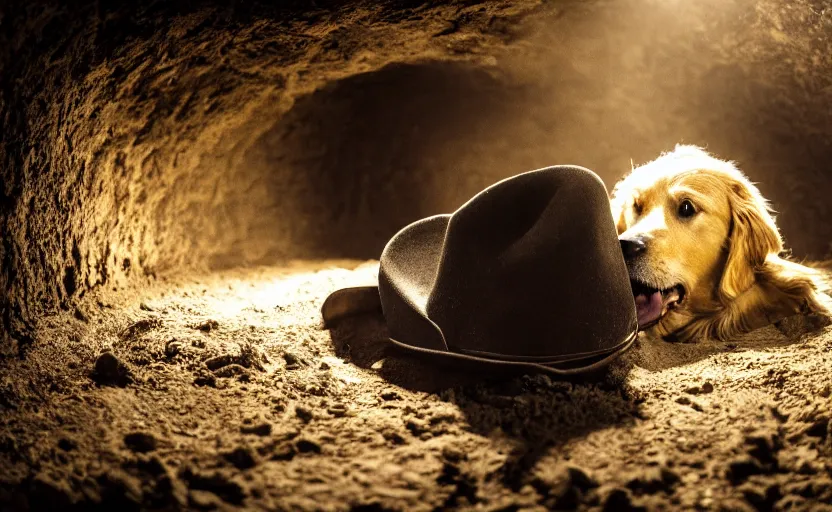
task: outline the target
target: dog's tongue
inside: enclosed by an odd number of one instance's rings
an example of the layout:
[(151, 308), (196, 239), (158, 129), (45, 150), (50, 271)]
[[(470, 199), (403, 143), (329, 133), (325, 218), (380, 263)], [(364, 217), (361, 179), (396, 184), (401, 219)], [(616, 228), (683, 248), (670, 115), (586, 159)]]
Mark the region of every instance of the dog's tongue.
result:
[(663, 305), (661, 293), (657, 291), (649, 296), (642, 294), (635, 296), (638, 323), (640, 328), (648, 325), (655, 321), (661, 316)]

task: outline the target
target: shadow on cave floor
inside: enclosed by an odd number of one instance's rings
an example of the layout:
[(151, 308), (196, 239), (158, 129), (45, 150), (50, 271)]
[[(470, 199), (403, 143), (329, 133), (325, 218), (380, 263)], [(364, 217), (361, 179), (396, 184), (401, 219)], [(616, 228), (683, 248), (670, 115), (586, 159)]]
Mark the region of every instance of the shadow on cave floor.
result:
[(517, 443), (501, 469), (501, 478), (507, 487), (517, 490), (527, 483), (525, 476), (549, 450), (596, 430), (629, 425), (640, 417), (639, 400), (625, 381), (634, 364), (652, 373), (691, 365), (715, 355), (727, 352), (759, 351), (792, 345), (799, 342), (805, 334), (817, 332), (829, 323), (816, 318), (796, 316), (739, 337), (731, 342), (669, 343), (642, 335), (635, 347), (605, 370), (567, 379), (553, 379), (547, 375), (527, 375), (509, 371), (496, 373), (490, 368), (415, 356), (391, 345), (387, 340), (389, 335), (383, 317), (375, 312), (341, 319), (330, 331), (333, 348), (337, 355), (364, 369), (375, 369), (378, 375), (390, 383), (410, 390), (437, 393), (440, 398), (457, 406), (475, 433), (485, 436), (507, 436)]
[(382, 317), (377, 314), (366, 314), (341, 319), (330, 331), (334, 352), (340, 357), (364, 369), (375, 369), (378, 375), (389, 383), (411, 390), (438, 394), (441, 399), (457, 406), (474, 433), (489, 437), (507, 437), (516, 442), (515, 447), (499, 471), (504, 485), (516, 491), (527, 483), (526, 475), (548, 451), (573, 439), (584, 437), (592, 431), (631, 424), (639, 415), (639, 403), (631, 396), (624, 381), (630, 367), (628, 362), (616, 362), (607, 369), (581, 376), (559, 379), (543, 374), (527, 374), (515, 371), (499, 371), (479, 365), (421, 357), (406, 353), (387, 342), (388, 332)]

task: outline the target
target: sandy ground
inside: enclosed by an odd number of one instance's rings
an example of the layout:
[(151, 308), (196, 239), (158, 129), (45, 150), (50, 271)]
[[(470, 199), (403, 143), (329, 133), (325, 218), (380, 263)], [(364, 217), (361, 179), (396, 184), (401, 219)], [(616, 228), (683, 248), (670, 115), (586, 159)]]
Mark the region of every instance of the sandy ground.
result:
[(140, 509), (249, 510), (540, 510), (563, 509), (628, 510), (832, 510), (832, 436), (830, 430), (832, 327), (805, 334), (805, 325), (768, 327), (732, 343), (676, 345), (644, 339), (609, 371), (574, 382), (557, 382), (546, 376), (498, 376), (443, 367), (383, 351), (384, 326), (379, 318), (363, 317), (346, 322), (333, 331), (322, 330), (319, 308), (329, 291), (375, 281), (376, 262), (331, 261), (150, 281), (139, 293), (92, 297), (81, 308), (41, 320), (36, 341), (22, 359), (4, 361), (0, 381), (0, 500), (1, 510)]

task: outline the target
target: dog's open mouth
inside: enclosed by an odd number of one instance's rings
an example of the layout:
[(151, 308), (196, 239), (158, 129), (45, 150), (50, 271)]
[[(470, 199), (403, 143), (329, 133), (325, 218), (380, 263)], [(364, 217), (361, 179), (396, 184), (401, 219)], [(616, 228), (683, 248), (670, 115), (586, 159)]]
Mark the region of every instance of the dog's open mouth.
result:
[(666, 289), (661, 289), (655, 288), (634, 280), (631, 283), (636, 305), (639, 329), (643, 330), (654, 325), (669, 311), (673, 309), (682, 303), (685, 297), (686, 292), (684, 286), (678, 284)]

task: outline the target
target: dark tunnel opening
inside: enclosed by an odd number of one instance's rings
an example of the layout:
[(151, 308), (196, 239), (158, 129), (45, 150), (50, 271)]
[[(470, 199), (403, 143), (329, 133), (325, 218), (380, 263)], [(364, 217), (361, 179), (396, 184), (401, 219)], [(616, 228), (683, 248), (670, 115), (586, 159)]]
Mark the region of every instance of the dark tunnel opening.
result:
[[(832, 258), (832, 0), (451, 0), (268, 1), (264, 0), (0, 0), (0, 510), (812, 510), (832, 502), (832, 424), (829, 417), (831, 329), (819, 319), (799, 314), (725, 342), (670, 343), (643, 336), (602, 375), (567, 381), (548, 375), (502, 376), (390, 355), (390, 334), (370, 288), (367, 312), (331, 330), (322, 325), (322, 304), (334, 289), (378, 284), (378, 257), (392, 234), (416, 219), (453, 211), (482, 189), (506, 177), (553, 164), (577, 164), (595, 171), (610, 189), (623, 174), (681, 143), (700, 145), (743, 170), (771, 202), (787, 246), (799, 260)], [(603, 309), (604, 295), (579, 306)]]

